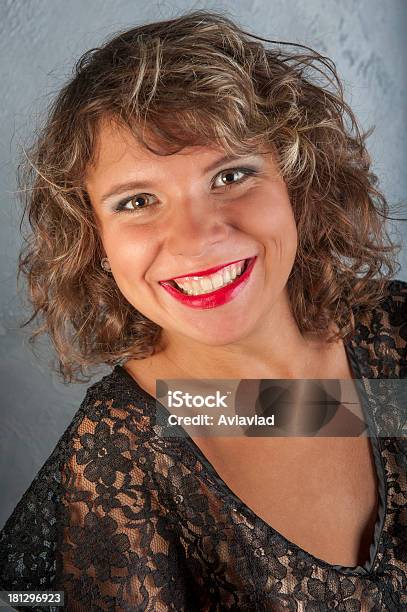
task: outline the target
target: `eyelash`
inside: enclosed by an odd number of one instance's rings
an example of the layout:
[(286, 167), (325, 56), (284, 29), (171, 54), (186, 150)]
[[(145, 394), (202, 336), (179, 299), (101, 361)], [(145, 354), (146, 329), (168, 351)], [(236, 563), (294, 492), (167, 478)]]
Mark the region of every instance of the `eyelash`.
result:
[[(212, 186), (218, 176), (229, 173), (240, 172), (244, 174), (243, 178), (230, 184), (225, 184), (220, 188), (223, 189), (228, 190), (236, 185), (239, 185), (243, 183), (252, 176), (258, 175), (259, 173), (256, 169), (250, 168), (237, 167), (223, 170), (217, 174), (212, 182)], [(155, 204), (146, 205), (138, 208), (130, 209), (125, 209), (124, 206), (129, 202), (141, 196), (150, 195), (152, 194), (141, 193), (126, 198), (118, 203), (113, 212), (116, 213), (126, 212), (131, 213), (138, 211), (140, 212), (146, 208), (149, 208)]]

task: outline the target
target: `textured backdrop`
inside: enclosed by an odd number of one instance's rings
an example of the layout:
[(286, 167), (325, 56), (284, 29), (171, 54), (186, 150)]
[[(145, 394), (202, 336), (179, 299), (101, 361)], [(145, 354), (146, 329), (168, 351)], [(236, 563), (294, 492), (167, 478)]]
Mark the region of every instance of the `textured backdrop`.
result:
[[(95, 46), (115, 31), (147, 21), (173, 17), (185, 10), (203, 8), (226, 11), (244, 27), (263, 37), (305, 44), (331, 57), (344, 83), (346, 98), (359, 118), (364, 129), (372, 125), (377, 126), (368, 144), (383, 191), (391, 204), (406, 199), (407, 175), (405, 168), (407, 158), (406, 119), (407, 70), (406, 61), (407, 1), (401, 0), (262, 0), (219, 2), (146, 2), (142, 0), (69, 0), (1, 0), (0, 5), (0, 76), (2, 99), (0, 115), (1, 272), (0, 332), (1, 344), (1, 415), (0, 484), (1, 488), (0, 527), (2, 525), (67, 426), (85, 394), (86, 387), (108, 372), (109, 368), (100, 368), (88, 384), (65, 386), (50, 372), (48, 364), (54, 355), (45, 339), (35, 356), (28, 346), (26, 332), (18, 327), (25, 313), (23, 297), (16, 292), (16, 274), (17, 256), (20, 244), (18, 207), (15, 196), (15, 169), (19, 148), (30, 141), (36, 123), (51, 98), (70, 74), (74, 62), (86, 49)], [(405, 247), (400, 255), (401, 270), (396, 276), (407, 281), (407, 258)], [(407, 225), (398, 223), (389, 228), (402, 242)]]

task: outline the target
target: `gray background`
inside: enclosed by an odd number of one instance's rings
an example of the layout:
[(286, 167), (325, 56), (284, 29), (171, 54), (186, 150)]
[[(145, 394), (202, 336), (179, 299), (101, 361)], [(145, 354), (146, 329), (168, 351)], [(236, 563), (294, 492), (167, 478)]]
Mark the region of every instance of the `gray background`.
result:
[[(88, 386), (109, 372), (111, 368), (100, 368), (88, 384), (63, 385), (48, 367), (54, 357), (47, 341), (43, 340), (35, 356), (27, 343), (27, 331), (18, 329), (25, 314), (24, 295), (16, 289), (17, 254), (20, 246), (19, 209), (15, 195), (15, 168), (19, 149), (31, 139), (35, 125), (49, 101), (70, 74), (74, 61), (87, 49), (97, 45), (114, 31), (148, 21), (174, 17), (185, 10), (201, 8), (225, 10), (244, 27), (263, 37), (306, 44), (333, 58), (345, 87), (345, 96), (365, 129), (374, 124), (376, 128), (368, 144), (381, 185), (390, 204), (406, 200), (407, 174), (405, 170), (407, 142), (406, 137), (406, 56), (407, 0), (264, 0), (217, 2), (158, 2), (106, 0), (0, 0), (0, 79), (2, 94), (0, 117), (1, 278), (0, 327), (1, 353), (1, 422), (0, 482), (1, 490), (0, 527), (5, 520), (51, 451), (78, 408)], [(397, 277), (407, 281), (407, 258), (405, 247), (399, 257), (401, 269)], [(407, 225), (391, 223), (390, 231), (400, 240)], [(407, 216), (405, 211), (392, 216)]]

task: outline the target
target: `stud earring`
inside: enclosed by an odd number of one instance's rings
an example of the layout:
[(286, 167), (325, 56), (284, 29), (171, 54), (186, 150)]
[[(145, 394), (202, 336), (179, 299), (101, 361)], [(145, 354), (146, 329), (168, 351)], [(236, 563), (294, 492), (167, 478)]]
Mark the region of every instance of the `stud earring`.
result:
[(105, 257), (101, 259), (101, 266), (105, 271), (109, 271), (111, 270), (109, 262), (107, 257)]

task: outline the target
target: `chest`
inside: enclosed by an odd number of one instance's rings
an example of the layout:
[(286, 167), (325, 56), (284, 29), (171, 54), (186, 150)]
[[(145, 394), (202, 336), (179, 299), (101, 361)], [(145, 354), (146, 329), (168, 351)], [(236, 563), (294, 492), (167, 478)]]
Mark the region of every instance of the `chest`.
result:
[(289, 540), (320, 559), (332, 564), (351, 566), (364, 563), (368, 556), (377, 514), (377, 490), (376, 473), (369, 438), (365, 437), (341, 438), (254, 438), (205, 439), (201, 437), (194, 440), (228, 486), (250, 509)]
[[(363, 565), (368, 557), (378, 510), (378, 481), (369, 437), (345, 437), (343, 433), (341, 437), (218, 437), (190, 436), (229, 488), (257, 515), (290, 541), (309, 553), (331, 564), (348, 566)], [(342, 346), (335, 353), (335, 360), (327, 360), (326, 369), (320, 375), (321, 379), (335, 379), (348, 382), (342, 390), (342, 400), (349, 405), (356, 414), (361, 414), (358, 396), (352, 380), (352, 374)], [(154, 371), (138, 369), (138, 381), (152, 396), (155, 391)]]

